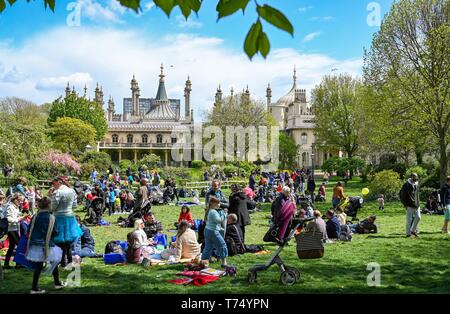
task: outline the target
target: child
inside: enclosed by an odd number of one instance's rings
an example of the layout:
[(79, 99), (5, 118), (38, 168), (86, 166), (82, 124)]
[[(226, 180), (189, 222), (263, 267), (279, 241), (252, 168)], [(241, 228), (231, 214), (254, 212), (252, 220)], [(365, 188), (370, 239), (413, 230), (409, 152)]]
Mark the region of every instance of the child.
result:
[(384, 211), (384, 195), (379, 195), (381, 196), (377, 199), (379, 206), (379, 210)]
[(181, 221), (185, 220), (189, 223), (190, 227), (191, 228), (195, 229), (195, 224), (192, 216), (190, 212), (190, 208), (187, 206), (182, 206), (178, 221), (179, 222), (175, 223), (175, 226), (178, 230), (178, 227), (181, 222)]
[(119, 195), (116, 195), (115, 202), (114, 200), (115, 206), (113, 207), (119, 211), (120, 209), (120, 212), (123, 212), (121, 204), (121, 199)]
[(30, 227), (30, 236), (28, 240), (26, 258), (33, 263), (34, 269), (33, 280), (31, 294), (42, 294), (46, 291), (38, 289), (38, 283), (41, 272), (42, 272), (44, 263), (49, 263), (53, 268), (52, 273), (54, 280), (55, 289), (63, 289), (67, 284), (59, 280), (59, 273), (57, 265), (62, 260), (62, 251), (54, 242), (54, 238), (56, 234), (56, 227), (55, 229), (56, 219), (52, 214), (50, 208), (51, 202), (50, 198), (44, 197), (38, 203), (39, 212), (32, 220)]
[(340, 223), (340, 225), (345, 225), (346, 223), (346, 219), (347, 215), (346, 214), (342, 208), (343, 207), (338, 206), (336, 209), (338, 219)]

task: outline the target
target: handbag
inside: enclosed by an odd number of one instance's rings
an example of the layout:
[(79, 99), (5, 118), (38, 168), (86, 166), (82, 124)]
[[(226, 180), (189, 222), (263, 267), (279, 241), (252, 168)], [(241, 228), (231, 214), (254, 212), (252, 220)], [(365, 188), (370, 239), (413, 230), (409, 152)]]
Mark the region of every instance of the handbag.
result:
[(277, 242), (278, 240), (277, 235), (278, 237), (279, 230), (279, 226), (273, 224), (272, 223), (269, 229), (264, 236), (263, 239), (264, 242)]
[(295, 235), (297, 243), (297, 252), (299, 259), (312, 259), (319, 258), (323, 257), (324, 253), (323, 237), (323, 233), (315, 229), (317, 228), (315, 225), (313, 232), (303, 232), (299, 234)]

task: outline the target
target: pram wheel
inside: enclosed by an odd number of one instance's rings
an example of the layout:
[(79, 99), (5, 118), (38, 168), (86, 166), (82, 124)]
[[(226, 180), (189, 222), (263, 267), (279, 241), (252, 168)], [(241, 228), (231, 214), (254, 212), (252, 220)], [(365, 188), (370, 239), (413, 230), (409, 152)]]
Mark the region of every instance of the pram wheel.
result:
[(253, 271), (249, 271), (247, 277), (247, 281), (251, 284), (255, 283), (257, 278), (257, 273)]
[(288, 266), (287, 265), (286, 269), (293, 272), (295, 275), (296, 280), (297, 282), (300, 278), (300, 272), (297, 268)]
[(293, 285), (297, 280), (295, 271), (289, 269), (282, 272), (280, 278), (280, 282), (284, 285)]

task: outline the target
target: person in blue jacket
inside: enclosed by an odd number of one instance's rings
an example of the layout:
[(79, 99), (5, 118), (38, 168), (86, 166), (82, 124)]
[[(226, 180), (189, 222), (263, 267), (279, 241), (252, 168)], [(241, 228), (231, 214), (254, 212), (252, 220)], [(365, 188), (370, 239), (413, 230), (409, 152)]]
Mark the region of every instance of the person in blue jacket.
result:
[(333, 239), (339, 239), (339, 235), (341, 230), (340, 223), (338, 218), (335, 214), (333, 210), (328, 210), (326, 213), (326, 218), (327, 216), (328, 220), (326, 223), (326, 229), (328, 238)]
[(94, 239), (91, 234), (89, 229), (81, 222), (81, 219), (77, 214), (76, 219), (80, 227), (83, 232), (82, 236), (75, 241), (72, 245), (72, 254), (73, 256), (77, 255), (81, 257), (81, 258), (86, 257), (98, 257), (95, 253), (95, 243)]

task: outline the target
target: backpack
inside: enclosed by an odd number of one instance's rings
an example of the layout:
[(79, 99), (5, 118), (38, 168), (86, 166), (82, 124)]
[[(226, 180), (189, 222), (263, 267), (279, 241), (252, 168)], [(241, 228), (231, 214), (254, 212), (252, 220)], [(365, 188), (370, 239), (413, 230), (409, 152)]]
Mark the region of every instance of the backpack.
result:
[(111, 241), (107, 243), (105, 247), (105, 254), (114, 253), (123, 254), (123, 250), (121, 246), (115, 241)]
[(352, 241), (353, 234), (351, 230), (348, 225), (343, 225), (342, 224), (341, 229), (339, 236), (339, 240), (344, 241)]

